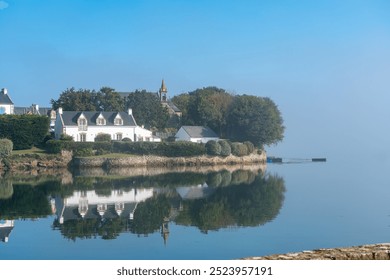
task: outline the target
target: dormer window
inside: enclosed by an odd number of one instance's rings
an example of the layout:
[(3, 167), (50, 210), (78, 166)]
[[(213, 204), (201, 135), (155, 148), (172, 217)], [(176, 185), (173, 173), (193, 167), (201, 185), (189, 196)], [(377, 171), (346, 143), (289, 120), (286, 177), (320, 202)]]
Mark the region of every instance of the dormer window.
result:
[(116, 117), (114, 120), (114, 125), (123, 125), (123, 121), (120, 117)]
[(87, 126), (87, 119), (86, 121), (85, 117), (81, 116), (78, 120), (78, 130), (81, 131), (87, 131), (88, 127)]
[(99, 125), (106, 125), (106, 121), (104, 117), (103, 116), (99, 116), (96, 121), (96, 124)]

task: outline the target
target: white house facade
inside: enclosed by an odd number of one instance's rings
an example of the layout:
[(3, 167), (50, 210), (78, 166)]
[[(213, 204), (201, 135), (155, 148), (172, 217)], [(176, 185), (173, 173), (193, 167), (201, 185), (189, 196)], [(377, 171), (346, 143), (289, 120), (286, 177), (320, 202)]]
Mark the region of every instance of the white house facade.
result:
[(211, 140), (216, 140), (214, 141), (220, 140), (218, 136), (214, 131), (207, 127), (201, 126), (182, 126), (178, 131), (175, 136), (175, 141), (187, 141), (199, 143), (206, 143)]
[(3, 88), (0, 92), (0, 115), (3, 114), (14, 114), (14, 104), (8, 94), (8, 92), (6, 88)]
[(157, 142), (161, 139), (153, 136), (152, 132), (137, 125), (130, 108), (127, 112), (115, 112), (81, 111), (63, 111), (61, 107), (57, 110), (54, 131), (56, 140), (60, 138), (62, 134), (71, 136), (77, 142), (91, 142), (95, 141), (95, 137), (100, 134), (109, 134), (112, 140), (117, 140), (119, 141), (127, 138), (133, 141), (153, 141)]

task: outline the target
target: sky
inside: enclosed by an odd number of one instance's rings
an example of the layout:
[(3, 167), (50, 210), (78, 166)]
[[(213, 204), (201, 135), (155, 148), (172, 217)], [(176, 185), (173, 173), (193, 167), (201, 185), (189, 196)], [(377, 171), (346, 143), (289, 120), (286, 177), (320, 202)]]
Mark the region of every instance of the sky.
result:
[(191, 1), (167, 0), (115, 0), (0, 0), (0, 88), (7, 88), (15, 106), (28, 106), (32, 103), (50, 107), (50, 99), (57, 99), (64, 90), (71, 87), (93, 89), (109, 86), (119, 91), (132, 91), (139, 88), (157, 92), (163, 78), (168, 88), (168, 97), (208, 86), (217, 86), (235, 94), (249, 94), (269, 97), (278, 105), (286, 126), (285, 138), (283, 142), (268, 149), (276, 155), (304, 157), (327, 156), (336, 150), (353, 153), (367, 151), (372, 155), (390, 157), (387, 143), (390, 135), (388, 128), (390, 97), (389, 91), (390, 57), (390, 0), (320, 0), (316, 1), (304, 0), (206, 0)]

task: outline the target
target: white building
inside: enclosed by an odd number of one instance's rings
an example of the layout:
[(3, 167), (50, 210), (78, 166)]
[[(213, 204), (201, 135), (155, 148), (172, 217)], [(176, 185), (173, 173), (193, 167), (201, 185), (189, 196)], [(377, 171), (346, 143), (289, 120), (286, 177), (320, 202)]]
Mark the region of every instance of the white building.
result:
[(56, 139), (60, 138), (62, 134), (72, 136), (74, 141), (81, 142), (91, 142), (95, 141), (95, 137), (100, 134), (109, 134), (112, 140), (121, 140), (128, 137), (132, 141), (146, 141), (159, 142), (161, 139), (152, 135), (152, 132), (137, 125), (130, 108), (128, 112), (124, 112), (72, 111), (64, 111), (59, 107), (56, 114), (56, 118), (54, 130)]
[(14, 114), (14, 104), (8, 94), (8, 92), (6, 88), (3, 88), (0, 92), (0, 115), (3, 114)]
[(216, 140), (214, 141), (220, 140), (218, 136), (214, 131), (207, 127), (201, 126), (182, 126), (176, 134), (175, 137), (175, 141), (187, 141), (199, 143), (206, 143), (211, 140)]

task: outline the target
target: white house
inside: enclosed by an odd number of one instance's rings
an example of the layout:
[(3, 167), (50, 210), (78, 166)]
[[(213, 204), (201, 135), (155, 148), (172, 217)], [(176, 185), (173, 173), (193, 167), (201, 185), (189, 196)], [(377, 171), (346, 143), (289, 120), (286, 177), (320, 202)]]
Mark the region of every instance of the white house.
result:
[(0, 115), (3, 114), (14, 114), (14, 104), (8, 94), (8, 92), (6, 88), (3, 88), (0, 92)]
[(110, 134), (112, 140), (121, 140), (128, 137), (132, 141), (148, 141), (159, 142), (160, 138), (153, 136), (151, 131), (138, 126), (132, 114), (132, 110), (130, 109), (126, 112), (73, 111), (64, 111), (60, 107), (56, 114), (56, 118), (54, 130), (56, 139), (60, 138), (62, 134), (68, 135), (73, 137), (74, 141), (81, 142), (93, 142), (98, 134)]
[(219, 138), (217, 134), (214, 131), (207, 127), (201, 126), (182, 126), (176, 134), (175, 136), (175, 140), (178, 141), (187, 141), (201, 143), (206, 143), (211, 140), (218, 140)]

